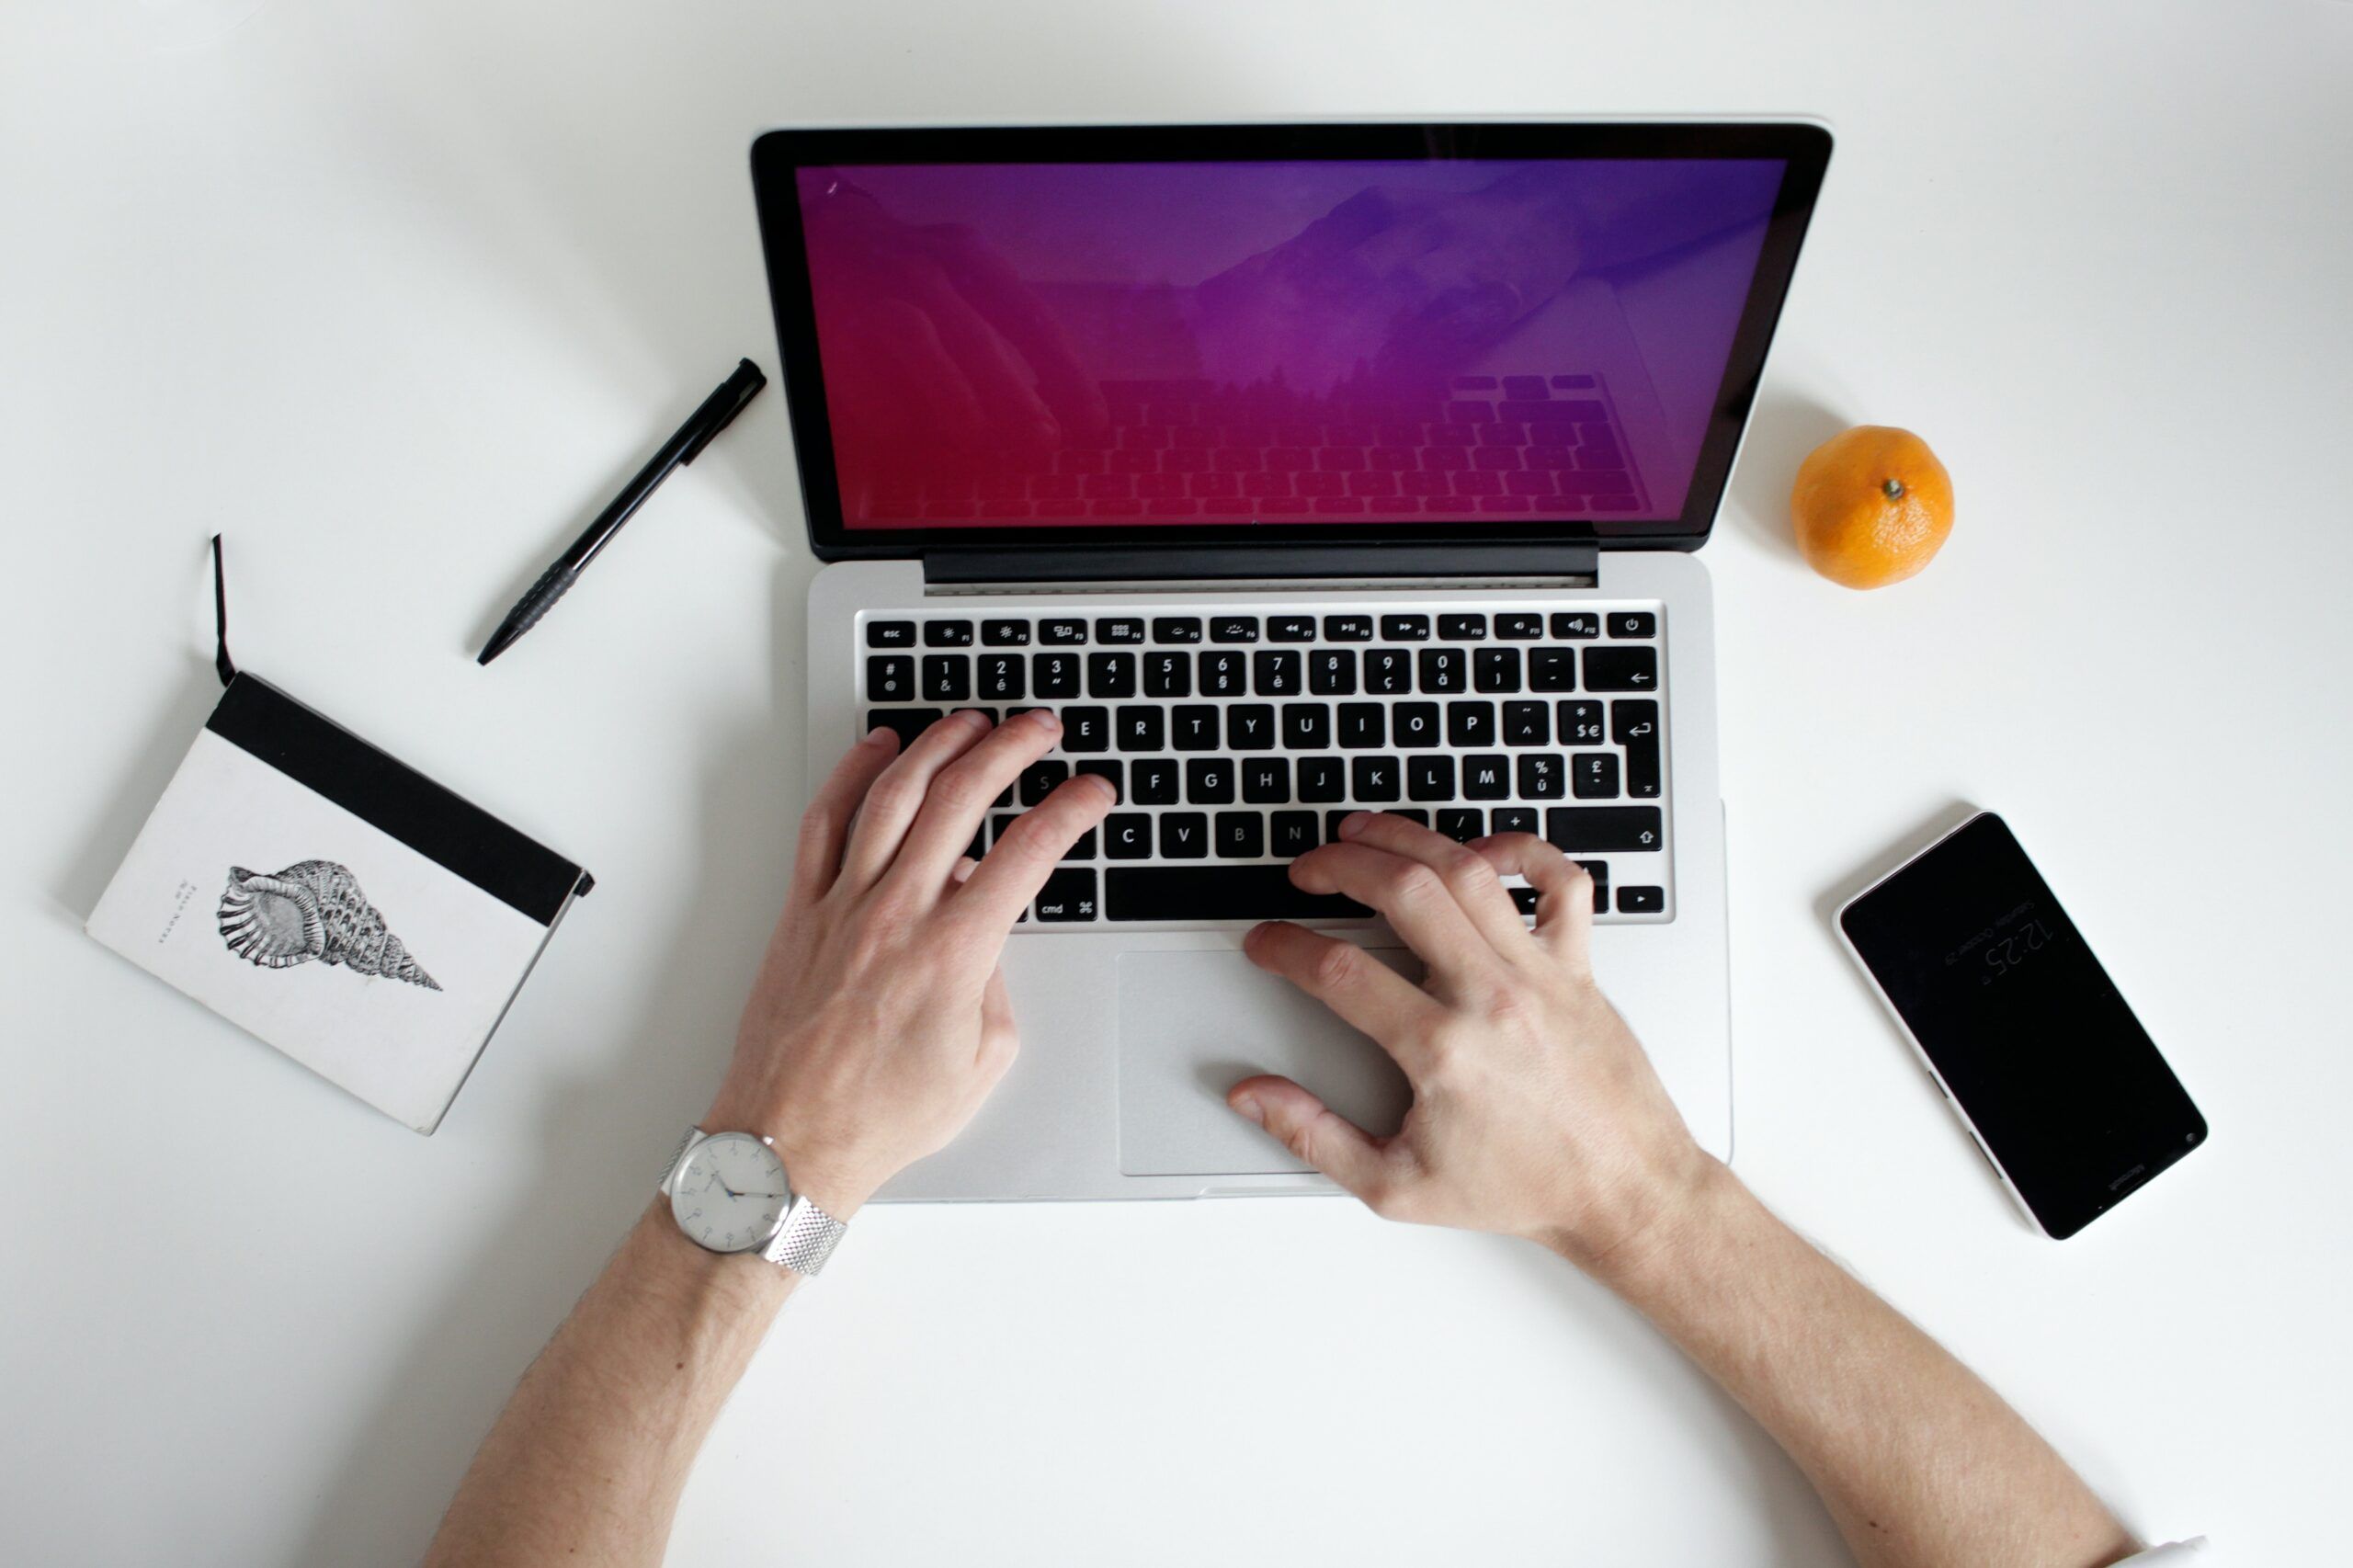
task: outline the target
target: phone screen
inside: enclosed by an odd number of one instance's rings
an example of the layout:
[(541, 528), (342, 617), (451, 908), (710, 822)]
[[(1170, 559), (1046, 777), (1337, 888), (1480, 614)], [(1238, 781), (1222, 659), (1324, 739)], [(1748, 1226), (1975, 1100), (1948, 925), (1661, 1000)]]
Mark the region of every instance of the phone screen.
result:
[(2206, 1122), (2109, 976), (2000, 817), (1984, 812), (1848, 905), (1839, 918), (1847, 937), (1976, 1131), (1982, 1142), (2050, 1235), (2070, 1236), (2206, 1140)]

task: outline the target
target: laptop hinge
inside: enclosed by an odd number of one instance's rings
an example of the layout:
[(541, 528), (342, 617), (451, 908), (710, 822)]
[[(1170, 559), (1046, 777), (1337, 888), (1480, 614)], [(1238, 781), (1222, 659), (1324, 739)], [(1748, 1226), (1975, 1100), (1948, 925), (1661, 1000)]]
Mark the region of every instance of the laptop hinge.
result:
[(1593, 586), (1597, 577), (1598, 550), (1591, 544), (1507, 544), (1448, 547), (1417, 545), (1364, 546), (1026, 548), (933, 551), (923, 555), (926, 588), (936, 592), (1087, 591), (1113, 583), (1140, 591), (1222, 591), (1270, 583), (1321, 587), (1359, 585), (1377, 587)]

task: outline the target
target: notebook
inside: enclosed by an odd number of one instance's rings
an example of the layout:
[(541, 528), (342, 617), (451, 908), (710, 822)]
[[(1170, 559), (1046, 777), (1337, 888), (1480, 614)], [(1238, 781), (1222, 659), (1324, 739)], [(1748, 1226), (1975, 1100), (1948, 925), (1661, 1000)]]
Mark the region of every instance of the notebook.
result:
[(89, 935), (307, 1067), (421, 1134), (434, 1132), (570, 904), (594, 884), (582, 868), (403, 764), (257, 676), (230, 667), (223, 652), (224, 692), (86, 923)]

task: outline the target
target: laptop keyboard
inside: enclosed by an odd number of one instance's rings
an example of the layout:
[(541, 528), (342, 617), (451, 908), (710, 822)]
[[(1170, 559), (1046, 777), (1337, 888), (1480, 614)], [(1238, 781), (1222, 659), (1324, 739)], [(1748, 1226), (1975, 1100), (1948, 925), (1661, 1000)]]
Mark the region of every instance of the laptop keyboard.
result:
[[(1276, 613), (1162, 605), (1133, 613), (867, 611), (858, 619), (861, 731), (887, 724), (909, 741), (949, 710), (978, 707), (1000, 721), (1034, 707), (1053, 708), (1064, 726), (1061, 744), (999, 799), (970, 851), (977, 858), (1018, 814), (1076, 770), (1107, 776), (1120, 800), (1102, 828), (1074, 846), (1030, 912), (1040, 927), (1190, 926), (1285, 918), (1336, 922), (1370, 916), (1347, 898), (1305, 894), (1288, 881), (1288, 861), (1330, 839), (1349, 812), (1372, 809), (1407, 817), (1461, 841), (1504, 831), (1541, 834), (1594, 874), (1597, 915), (1614, 920), (1669, 920), (1674, 909), (1665, 778), (1663, 614), (1655, 602), (1497, 610), (1490, 598), (1477, 608), (1348, 609)], [(1521, 887), (1514, 896), (1531, 913), (1535, 895)]]

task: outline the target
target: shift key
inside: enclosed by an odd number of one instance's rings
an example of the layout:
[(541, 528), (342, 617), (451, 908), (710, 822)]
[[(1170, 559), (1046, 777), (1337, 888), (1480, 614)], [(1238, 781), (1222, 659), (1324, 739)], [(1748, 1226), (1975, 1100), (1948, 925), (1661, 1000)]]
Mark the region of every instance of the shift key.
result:
[(1555, 846), (1570, 854), (1615, 851), (1653, 852), (1663, 847), (1663, 812), (1658, 807), (1552, 807), (1546, 811), (1546, 837)]

